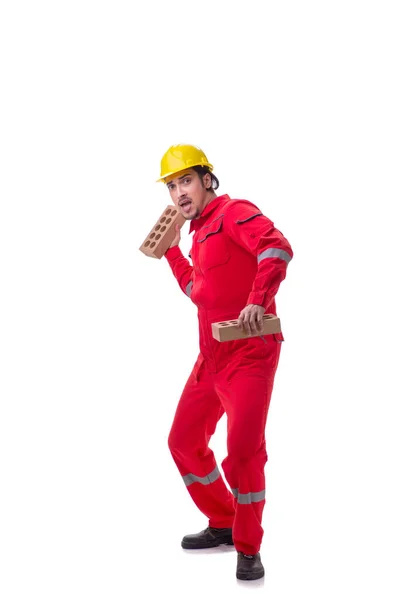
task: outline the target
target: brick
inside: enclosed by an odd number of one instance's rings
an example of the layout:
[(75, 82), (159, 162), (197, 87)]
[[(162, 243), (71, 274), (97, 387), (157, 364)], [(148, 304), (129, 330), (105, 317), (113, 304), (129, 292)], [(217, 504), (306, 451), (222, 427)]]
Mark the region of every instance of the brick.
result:
[(212, 324), (212, 335), (216, 340), (221, 342), (260, 336), (261, 335), (267, 335), (275, 333), (280, 333), (281, 331), (280, 319), (276, 316), (271, 314), (263, 314), (263, 329), (261, 333), (258, 333), (249, 335), (242, 331), (237, 324), (239, 319), (213, 323)]
[(185, 222), (185, 218), (181, 214), (178, 208), (172, 205), (168, 205), (153, 228), (143, 242), (139, 249), (142, 252), (147, 256), (154, 258), (161, 259), (169, 247), (176, 234), (175, 229), (176, 222), (182, 227)]

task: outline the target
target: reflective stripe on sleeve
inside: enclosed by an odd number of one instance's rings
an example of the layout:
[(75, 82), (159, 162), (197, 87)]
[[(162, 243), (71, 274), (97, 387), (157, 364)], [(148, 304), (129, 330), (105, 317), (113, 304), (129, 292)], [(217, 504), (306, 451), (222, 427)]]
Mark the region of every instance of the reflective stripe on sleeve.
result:
[(276, 257), (281, 259), (288, 263), (289, 263), (292, 257), (285, 251), (277, 248), (268, 248), (259, 254), (257, 258), (258, 262), (259, 263), (266, 258), (269, 258)]
[(187, 286), (186, 285), (186, 289), (185, 291), (186, 295), (190, 297), (193, 284), (193, 283), (191, 280)]

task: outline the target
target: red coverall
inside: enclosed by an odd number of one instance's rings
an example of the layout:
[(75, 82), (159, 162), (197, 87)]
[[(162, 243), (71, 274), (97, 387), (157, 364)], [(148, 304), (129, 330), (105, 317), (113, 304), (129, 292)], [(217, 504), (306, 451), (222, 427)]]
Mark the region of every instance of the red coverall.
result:
[[(268, 313), (276, 314), (275, 297), (281, 282), (285, 278), (287, 265), (293, 255), (291, 246), (274, 224), (253, 204), (245, 200), (233, 200), (227, 194), (212, 199), (199, 218), (191, 221), (190, 232), (194, 231), (191, 253), (193, 268), (178, 246), (169, 249), (165, 256), (181, 288), (198, 308), (200, 353), (181, 395), (168, 439), (169, 449), (192, 498), (198, 507), (208, 518), (210, 527), (233, 528), (233, 538), (236, 550), (252, 555), (259, 551), (264, 531), (261, 524), (265, 500), (265, 479), (264, 468), (267, 461), (265, 434), (266, 420), (283, 338), (282, 334), (261, 336), (221, 343), (212, 337), (211, 323), (238, 318), (241, 311), (248, 303), (262, 305)], [(227, 489), (218, 469), (214, 455), (208, 444), (224, 411), (227, 416), (227, 456), (221, 464), (231, 491)]]

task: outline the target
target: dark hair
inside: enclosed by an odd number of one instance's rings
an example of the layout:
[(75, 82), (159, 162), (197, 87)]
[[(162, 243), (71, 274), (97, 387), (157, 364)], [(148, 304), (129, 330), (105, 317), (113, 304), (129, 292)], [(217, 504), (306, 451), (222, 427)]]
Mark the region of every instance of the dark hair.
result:
[(219, 181), (217, 177), (212, 173), (208, 167), (204, 166), (194, 166), (193, 169), (198, 173), (200, 177), (202, 182), (203, 182), (203, 176), (207, 174), (210, 174), (212, 182), (211, 185), (211, 189), (215, 190), (218, 189), (219, 185)]

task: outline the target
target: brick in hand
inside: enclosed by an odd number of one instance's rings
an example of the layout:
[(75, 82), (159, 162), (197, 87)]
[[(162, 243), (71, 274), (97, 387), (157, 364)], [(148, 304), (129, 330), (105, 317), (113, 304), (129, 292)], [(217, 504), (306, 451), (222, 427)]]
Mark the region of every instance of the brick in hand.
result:
[(170, 246), (176, 234), (175, 227), (177, 223), (181, 228), (185, 222), (185, 219), (174, 205), (168, 205), (157, 222), (143, 242), (139, 249), (142, 252), (147, 256), (154, 258), (161, 259)]
[(234, 320), (212, 323), (212, 336), (219, 342), (230, 341), (263, 335), (267, 335), (277, 333), (281, 333), (280, 319), (276, 316), (272, 314), (264, 314), (263, 316), (262, 331), (250, 334), (243, 331), (238, 327), (238, 319)]

